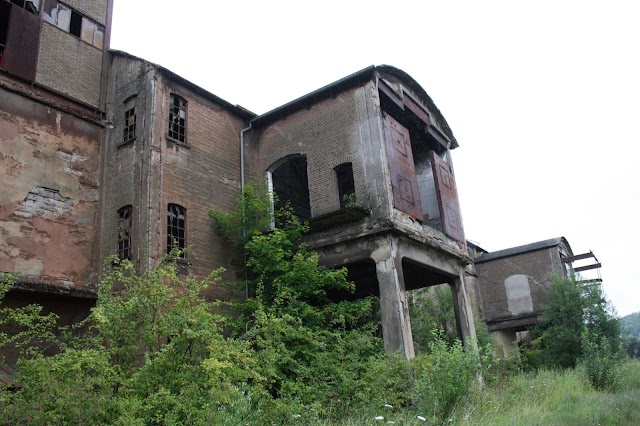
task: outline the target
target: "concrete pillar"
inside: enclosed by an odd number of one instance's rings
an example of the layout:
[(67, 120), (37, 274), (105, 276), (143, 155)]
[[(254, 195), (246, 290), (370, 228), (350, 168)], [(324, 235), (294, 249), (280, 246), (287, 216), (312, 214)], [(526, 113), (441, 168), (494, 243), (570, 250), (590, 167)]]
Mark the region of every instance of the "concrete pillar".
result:
[(401, 260), (397, 253), (396, 245), (394, 243), (385, 258), (379, 259), (374, 258), (376, 265), (376, 273), (379, 285), (380, 295), (380, 308), (385, 352), (390, 353), (400, 349), (404, 352), (405, 356), (410, 359), (415, 356), (405, 288)]
[(507, 359), (513, 357), (520, 361), (520, 356), (517, 343), (517, 335), (516, 331), (509, 329), (505, 329), (492, 332), (491, 335), (494, 341), (494, 349), (495, 355)]
[(466, 288), (464, 277), (464, 273), (460, 273), (459, 277), (455, 279), (452, 287), (453, 295), (454, 308), (458, 333), (466, 349), (478, 350), (476, 334), (472, 306), (469, 294)]

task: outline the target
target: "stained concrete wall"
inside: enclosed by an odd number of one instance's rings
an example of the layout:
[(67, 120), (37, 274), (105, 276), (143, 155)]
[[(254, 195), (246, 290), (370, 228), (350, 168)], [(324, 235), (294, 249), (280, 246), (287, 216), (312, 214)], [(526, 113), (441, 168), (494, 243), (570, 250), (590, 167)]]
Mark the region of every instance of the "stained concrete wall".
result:
[(103, 129), (97, 124), (13, 92), (0, 89), (0, 142), (2, 149), (0, 156), (0, 195), (0, 271), (20, 272), (20, 279), (84, 287), (90, 283), (94, 272), (92, 264), (95, 251), (96, 219), (99, 184), (99, 150)]

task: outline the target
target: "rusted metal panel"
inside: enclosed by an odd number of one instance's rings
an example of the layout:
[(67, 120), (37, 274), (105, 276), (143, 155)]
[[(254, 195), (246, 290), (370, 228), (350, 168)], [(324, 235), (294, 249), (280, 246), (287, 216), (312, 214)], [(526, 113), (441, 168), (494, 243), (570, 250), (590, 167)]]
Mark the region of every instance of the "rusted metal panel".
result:
[(433, 172), (441, 217), (443, 232), (450, 237), (461, 242), (465, 241), (460, 212), (455, 181), (450, 165), (433, 151), (429, 151)]
[(388, 114), (383, 113), (384, 119), (384, 124), (385, 142), (392, 184), (393, 198), (394, 207), (406, 213), (419, 220), (423, 219), (416, 175), (413, 158), (409, 131), (397, 121)]
[(590, 253), (586, 253), (573, 256), (564, 257), (560, 260), (564, 263), (571, 263), (575, 261), (581, 260), (589, 258), (593, 258), (597, 260), (597, 259), (593, 253), (594, 252), (588, 252)]
[(36, 73), (38, 46), (40, 27), (40, 22), (37, 16), (19, 7), (11, 7), (10, 14), (6, 45), (4, 53), (4, 68), (11, 73), (15, 75), (31, 81), (35, 80)]
[(580, 272), (588, 270), (601, 268), (601, 263), (597, 263), (595, 264), (589, 265), (573, 268), (574, 272)]

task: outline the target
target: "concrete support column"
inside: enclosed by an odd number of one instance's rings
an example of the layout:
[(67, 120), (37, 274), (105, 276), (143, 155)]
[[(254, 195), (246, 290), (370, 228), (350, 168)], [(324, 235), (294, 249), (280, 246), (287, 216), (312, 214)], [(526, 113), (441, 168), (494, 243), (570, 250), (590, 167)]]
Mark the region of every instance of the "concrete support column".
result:
[(468, 349), (478, 350), (473, 312), (470, 297), (465, 285), (464, 273), (460, 273), (459, 277), (454, 280), (453, 286), (452, 284), (454, 308), (456, 318), (456, 322), (458, 334), (462, 341), (465, 348)]
[(374, 254), (373, 258), (376, 263), (376, 273), (379, 285), (380, 295), (380, 308), (385, 352), (390, 353), (400, 349), (404, 352), (405, 356), (410, 359), (415, 356), (404, 281), (401, 260), (397, 252), (397, 245), (395, 240), (391, 238), (390, 250), (384, 250), (386, 255), (379, 259), (380, 252)]

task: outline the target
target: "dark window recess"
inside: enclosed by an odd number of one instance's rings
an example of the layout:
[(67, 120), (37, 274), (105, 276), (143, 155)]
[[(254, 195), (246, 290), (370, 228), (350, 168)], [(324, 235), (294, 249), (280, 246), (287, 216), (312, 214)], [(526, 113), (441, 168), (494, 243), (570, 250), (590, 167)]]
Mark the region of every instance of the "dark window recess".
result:
[(131, 239), (132, 217), (132, 206), (125, 206), (118, 210), (118, 223), (117, 252), (119, 259), (126, 259), (131, 260)]
[(124, 106), (125, 112), (124, 118), (125, 120), (123, 132), (123, 143), (126, 143), (135, 139), (136, 125), (136, 113), (135, 109), (136, 103), (135, 97), (125, 102)]
[(184, 258), (185, 240), (186, 209), (180, 205), (174, 204), (168, 204), (167, 231), (167, 253), (170, 253), (172, 249), (176, 248), (182, 250), (180, 256)]
[(4, 2), (0, 2), (0, 67), (3, 67), (3, 62), (5, 49), (7, 38), (7, 33), (9, 21), (9, 17), (11, 6)]
[(82, 15), (74, 11), (71, 11), (70, 24), (69, 29), (69, 33), (77, 37), (80, 37), (82, 33)]
[(301, 156), (289, 159), (275, 169), (272, 173), (272, 177), (273, 189), (277, 196), (277, 201), (275, 208), (285, 207), (289, 202), (295, 215), (304, 219), (311, 219), (311, 213), (307, 172), (307, 162), (306, 157)]
[(337, 177), (338, 189), (340, 204), (340, 208), (349, 207), (355, 205), (355, 188), (353, 172), (352, 163), (343, 163), (334, 168)]
[(23, 0), (10, 0), (12, 4), (24, 9), (31, 13), (35, 15), (38, 15), (38, 13), (40, 5), (40, 0), (27, 1)]
[(185, 143), (186, 125), (186, 101), (173, 93), (171, 96), (171, 101), (169, 115), (169, 129), (168, 134), (169, 138)]

